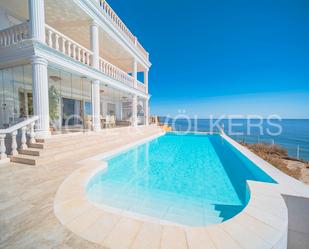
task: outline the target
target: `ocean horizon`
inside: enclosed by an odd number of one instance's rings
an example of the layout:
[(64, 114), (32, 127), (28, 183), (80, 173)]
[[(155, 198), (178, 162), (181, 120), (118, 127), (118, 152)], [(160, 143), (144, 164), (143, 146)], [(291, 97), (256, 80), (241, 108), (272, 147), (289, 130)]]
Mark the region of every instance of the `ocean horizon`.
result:
[[(240, 143), (242, 141), (250, 144), (257, 143), (277, 144), (288, 150), (289, 156), (309, 161), (309, 119), (292, 119), (272, 120), (274, 126), (268, 123), (266, 119), (263, 119), (263, 124), (259, 127), (254, 127), (248, 128), (248, 119), (232, 119), (232, 122), (228, 119), (221, 119), (218, 123), (224, 126), (224, 132)], [(173, 127), (174, 130), (179, 131), (195, 131), (202, 132), (219, 131), (217, 127), (211, 129), (212, 124), (213, 124), (220, 119), (213, 119), (213, 120), (204, 118), (200, 119), (174, 119), (167, 117), (160, 117), (160, 123), (165, 123)], [(257, 125), (260, 120), (256, 119), (251, 119), (250, 121), (252, 125)], [(278, 130), (278, 126), (282, 127), (282, 131), (278, 134), (273, 135), (268, 133), (276, 133)]]

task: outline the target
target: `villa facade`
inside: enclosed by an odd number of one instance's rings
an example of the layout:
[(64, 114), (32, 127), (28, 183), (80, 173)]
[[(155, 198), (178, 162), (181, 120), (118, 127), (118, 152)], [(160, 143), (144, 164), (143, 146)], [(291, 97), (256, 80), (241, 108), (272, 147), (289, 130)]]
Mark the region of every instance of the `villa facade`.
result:
[(32, 116), (37, 116), (36, 129), (36, 136), (45, 137), (64, 129), (91, 129), (97, 131), (107, 127), (147, 125), (149, 118), (148, 72), (151, 65), (148, 53), (108, 4), (102, 0), (3, 0), (0, 4), (0, 129), (5, 129)]

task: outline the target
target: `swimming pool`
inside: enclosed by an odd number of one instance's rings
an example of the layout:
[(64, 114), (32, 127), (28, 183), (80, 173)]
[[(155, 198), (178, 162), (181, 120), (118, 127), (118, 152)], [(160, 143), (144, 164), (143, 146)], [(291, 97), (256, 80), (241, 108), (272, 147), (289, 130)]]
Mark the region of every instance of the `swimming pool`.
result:
[(104, 160), (108, 162), (108, 167), (94, 176), (87, 185), (86, 190), (87, 198), (92, 202), (105, 205), (127, 211), (134, 214), (140, 214), (183, 225), (192, 226), (203, 226), (220, 223), (236, 215), (245, 207), (249, 199), (249, 192), (245, 180), (252, 180), (275, 183), (273, 179), (248, 159), (229, 143), (219, 135), (200, 135), (192, 134), (180, 135), (169, 133), (156, 139)]

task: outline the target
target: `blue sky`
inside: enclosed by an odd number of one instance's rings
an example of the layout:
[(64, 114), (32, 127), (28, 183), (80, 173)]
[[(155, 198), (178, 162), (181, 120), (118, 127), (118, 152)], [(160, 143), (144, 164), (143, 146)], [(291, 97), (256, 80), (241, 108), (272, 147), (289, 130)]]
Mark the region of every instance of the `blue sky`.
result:
[(109, 0), (111, 5), (148, 51), (153, 65), (149, 74), (151, 99), (151, 114), (168, 115), (177, 115), (180, 109), (190, 116), (197, 115), (202, 118), (210, 115), (219, 116), (223, 114), (257, 114), (265, 116), (276, 113), (284, 118), (309, 118), (309, 0), (194, 0), (189, 1), (177, 0), (132, 0), (128, 1), (120, 0)]

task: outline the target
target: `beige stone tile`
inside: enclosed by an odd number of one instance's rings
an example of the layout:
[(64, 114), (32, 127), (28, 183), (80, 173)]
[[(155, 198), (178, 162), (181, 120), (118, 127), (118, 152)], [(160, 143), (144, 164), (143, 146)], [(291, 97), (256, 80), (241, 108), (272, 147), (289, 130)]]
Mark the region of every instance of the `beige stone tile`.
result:
[(161, 249), (188, 249), (187, 241), (186, 239), (186, 235), (184, 229), (178, 227), (165, 225), (166, 226), (163, 226), (161, 242)]
[(247, 214), (251, 216), (256, 219), (260, 220), (265, 223), (281, 231), (287, 229), (287, 220), (283, 219), (284, 218), (279, 217), (260, 209), (253, 206), (249, 206), (243, 211)]
[(95, 207), (96, 208), (92, 207), (86, 210), (86, 211), (69, 222), (66, 225), (70, 230), (79, 235), (81, 235), (83, 231), (87, 229), (91, 224), (95, 223), (95, 222), (98, 218), (104, 214), (104, 211), (101, 210)]
[(244, 248), (243, 248), (226, 232), (221, 227), (217, 225), (213, 225), (213, 226), (206, 228), (205, 229), (205, 230), (209, 235), (214, 244), (216, 249), (246, 249)]
[(86, 229), (81, 233), (81, 236), (86, 239), (90, 241), (102, 244), (107, 235), (110, 233), (117, 223), (120, 220), (121, 216), (109, 213), (104, 213), (102, 216), (98, 217), (98, 219)]
[(209, 234), (205, 231), (205, 228), (187, 228), (186, 231), (186, 236), (189, 249), (216, 249), (214, 244), (210, 238)]
[(287, 208), (283, 198), (275, 198), (271, 196), (255, 195), (251, 195), (250, 201), (248, 205), (253, 206), (259, 209), (267, 211), (267, 212), (279, 217), (286, 218), (287, 216)]
[(253, 232), (262, 239), (272, 245), (279, 241), (282, 236), (282, 231), (279, 230), (267, 224), (260, 220), (256, 219), (251, 216), (246, 214), (247, 213), (243, 213), (241, 214), (235, 218), (235, 221), (241, 226), (247, 229), (252, 232)]
[(62, 224), (66, 224), (72, 220), (73, 219), (85, 212), (88, 209), (92, 207), (93, 206), (83, 199), (74, 199), (67, 202), (57, 206), (55, 206), (55, 213), (56, 215), (60, 220)]
[(132, 245), (131, 249), (159, 249), (160, 247), (161, 237), (162, 227), (160, 224), (145, 222), (141, 227), (141, 228)]
[(103, 242), (103, 246), (108, 247), (106, 248), (121, 249), (126, 249), (130, 247), (135, 239), (141, 227), (142, 223), (136, 220), (129, 218), (124, 217), (120, 219), (120, 220), (112, 230), (107, 236), (105, 240)]
[(242, 226), (234, 220), (233, 219), (224, 223), (220, 224), (221, 228), (222, 228), (231, 236), (233, 240), (237, 241), (241, 246), (242, 247), (248, 249), (252, 249), (271, 248), (272, 246), (268, 241), (268, 243), (260, 238), (255, 232), (250, 230), (243, 226)]

